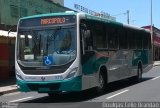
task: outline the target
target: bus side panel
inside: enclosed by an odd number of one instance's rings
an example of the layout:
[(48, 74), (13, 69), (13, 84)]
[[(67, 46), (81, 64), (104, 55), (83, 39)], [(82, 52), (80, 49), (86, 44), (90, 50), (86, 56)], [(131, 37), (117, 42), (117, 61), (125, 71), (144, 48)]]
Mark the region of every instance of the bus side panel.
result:
[(152, 57), (152, 51), (150, 50), (146, 50), (145, 53), (147, 56), (145, 59), (147, 59), (148, 62), (144, 65), (143, 66), (143, 73), (145, 73), (149, 71), (153, 66)]
[(107, 63), (108, 59), (106, 56), (106, 52), (105, 51), (101, 52), (90, 51), (86, 51), (85, 53), (86, 54), (82, 56), (82, 74), (83, 72), (82, 81), (82, 89), (84, 90), (89, 88), (96, 87), (98, 84), (98, 79), (99, 69), (101, 65), (105, 65)]
[(135, 50), (134, 52), (132, 65), (133, 65), (134, 68), (135, 66), (135, 70), (137, 73), (138, 63), (141, 62), (143, 67), (141, 68), (143, 68), (143, 72), (148, 72), (152, 67), (152, 54), (151, 50)]

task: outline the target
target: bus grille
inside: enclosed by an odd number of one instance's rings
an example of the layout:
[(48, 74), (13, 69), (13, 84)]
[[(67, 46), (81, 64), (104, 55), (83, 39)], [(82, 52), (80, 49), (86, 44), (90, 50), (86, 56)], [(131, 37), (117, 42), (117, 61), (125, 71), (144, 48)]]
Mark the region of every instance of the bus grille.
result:
[(33, 75), (42, 75), (51, 74), (55, 74), (62, 73), (66, 71), (66, 69), (55, 69), (51, 70), (23, 70), (24, 74)]
[(60, 83), (55, 83), (53, 84), (27, 84), (27, 85), (29, 88), (30, 89), (34, 91), (36, 91), (40, 88), (49, 88), (51, 90), (58, 90), (60, 87)]

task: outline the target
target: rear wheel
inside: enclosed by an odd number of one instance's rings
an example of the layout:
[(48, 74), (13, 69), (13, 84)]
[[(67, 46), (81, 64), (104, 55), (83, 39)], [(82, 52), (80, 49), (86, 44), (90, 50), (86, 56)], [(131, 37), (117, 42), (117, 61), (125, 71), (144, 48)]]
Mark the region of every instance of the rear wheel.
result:
[(137, 78), (137, 82), (140, 82), (142, 79), (142, 67), (138, 67), (138, 70), (137, 75), (138, 73)]
[(138, 66), (137, 73), (137, 75), (130, 79), (135, 82), (141, 82), (142, 78), (142, 71), (143, 73), (142, 68), (141, 66)]

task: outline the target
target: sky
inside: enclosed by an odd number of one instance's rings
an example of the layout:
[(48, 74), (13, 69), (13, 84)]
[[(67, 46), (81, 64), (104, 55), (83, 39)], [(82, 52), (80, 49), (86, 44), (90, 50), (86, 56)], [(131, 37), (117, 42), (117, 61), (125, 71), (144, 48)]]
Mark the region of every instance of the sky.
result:
[[(128, 9), (129, 10), (129, 14), (130, 24), (131, 25), (135, 26), (140, 27), (148, 25), (152, 24), (151, 23), (151, 0), (64, 0), (64, 4), (66, 8), (67, 7), (78, 11), (78, 10), (74, 8), (74, 4), (78, 4), (84, 7), (90, 9), (88, 10), (92, 10), (96, 12), (100, 12), (102, 11), (108, 13), (112, 16), (114, 16), (116, 17), (116, 21), (119, 22), (127, 24), (127, 14), (123, 14), (126, 13)], [(152, 21), (155, 27), (159, 28), (160, 30), (160, 0), (152, 0)]]

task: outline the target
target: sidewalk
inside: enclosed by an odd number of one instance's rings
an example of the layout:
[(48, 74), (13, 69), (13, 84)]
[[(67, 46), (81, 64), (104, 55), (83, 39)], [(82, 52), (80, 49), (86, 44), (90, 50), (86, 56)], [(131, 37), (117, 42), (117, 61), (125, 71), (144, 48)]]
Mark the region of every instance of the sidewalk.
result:
[(160, 61), (155, 61), (153, 65), (154, 66), (160, 66)]
[(14, 77), (3, 81), (0, 81), (0, 96), (8, 93), (16, 92), (17, 91), (16, 80)]

